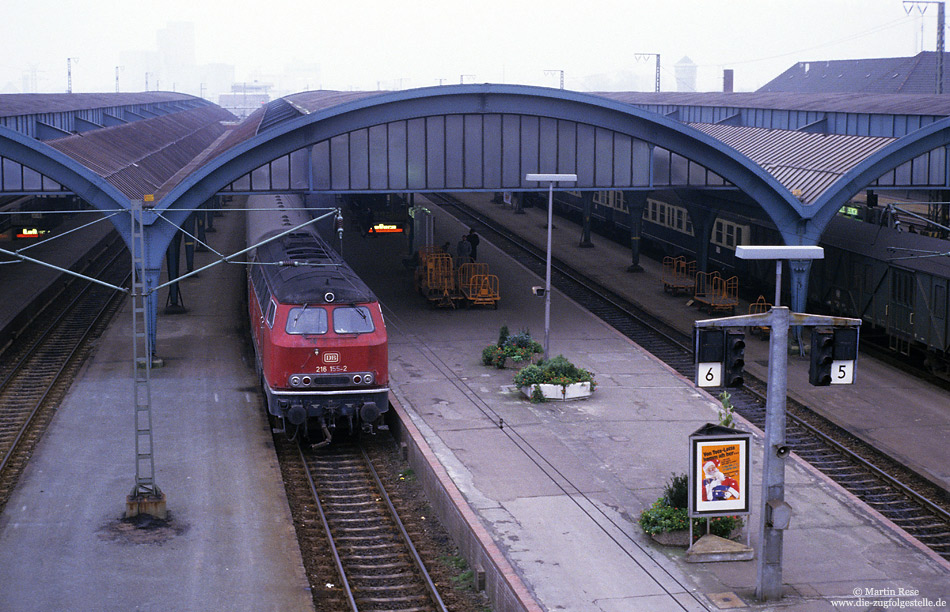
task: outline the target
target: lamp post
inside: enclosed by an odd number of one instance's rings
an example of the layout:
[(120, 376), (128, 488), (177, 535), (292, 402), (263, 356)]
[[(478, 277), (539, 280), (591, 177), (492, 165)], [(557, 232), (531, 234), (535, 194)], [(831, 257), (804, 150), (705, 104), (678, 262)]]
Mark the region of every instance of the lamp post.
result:
[(770, 335), (764, 454), (760, 514), (760, 552), (758, 556), (756, 596), (761, 600), (776, 600), (782, 598), (782, 570), (783, 532), (787, 525), (775, 517), (788, 515), (788, 506), (784, 503), (785, 483), (784, 458), (787, 454), (785, 436), (787, 381), (788, 333), (790, 324), (808, 324), (810, 315), (791, 313), (788, 308), (778, 306), (781, 283), (781, 264), (783, 260), (823, 259), (823, 248), (816, 246), (758, 246), (738, 245), (735, 256), (740, 259), (776, 260), (776, 294), (775, 305), (768, 315), (770, 319)]
[(550, 315), (551, 287), (551, 249), (553, 206), (553, 186), (555, 182), (577, 182), (577, 174), (526, 174), (525, 181), (548, 182), (548, 201), (547, 234), (545, 290), (545, 312), (544, 358), (546, 361), (549, 357)]

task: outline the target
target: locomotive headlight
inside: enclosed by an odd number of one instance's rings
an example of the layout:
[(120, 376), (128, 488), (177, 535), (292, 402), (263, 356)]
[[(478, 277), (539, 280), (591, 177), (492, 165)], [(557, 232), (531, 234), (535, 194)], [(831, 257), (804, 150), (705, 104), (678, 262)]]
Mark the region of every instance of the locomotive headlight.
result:
[(302, 382), (304, 386), (308, 386), (311, 384), (312, 380), (310, 376), (305, 376), (302, 378)]
[(353, 383), (356, 384), (361, 384), (361, 383), (363, 379), (361, 375), (357, 374), (352, 377)]
[(368, 385), (372, 384), (374, 379), (373, 374), (369, 373), (368, 373), (364, 375), (363, 379), (363, 383), (367, 385)]
[(300, 377), (295, 375), (290, 378), (290, 382), (291, 386), (296, 387), (300, 386)]

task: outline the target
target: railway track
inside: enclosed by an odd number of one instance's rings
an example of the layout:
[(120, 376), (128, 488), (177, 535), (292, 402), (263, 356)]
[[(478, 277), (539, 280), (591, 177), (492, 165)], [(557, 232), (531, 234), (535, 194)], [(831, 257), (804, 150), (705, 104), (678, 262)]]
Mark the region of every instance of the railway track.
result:
[(318, 610), (340, 611), (446, 612), (447, 608), (391, 498), (363, 446), (345, 442), (317, 450), (304, 450), (283, 438), (277, 444), (287, 488), (291, 495), (300, 544), (314, 590), (314, 603)]
[[(950, 494), (882, 453), (870, 447), (792, 398), (787, 398), (786, 441), (794, 452), (942, 557), (950, 561)], [(552, 264), (552, 285), (691, 380), (694, 375), (692, 339), (604, 287), (595, 284), (563, 262), (555, 260)], [(477, 227), (480, 234), (529, 269), (543, 277), (545, 252), (527, 244), (511, 231), (501, 227), (453, 197), (443, 194), (426, 194), (436, 203), (453, 210), (454, 215), (468, 225)], [(751, 377), (747, 371), (745, 387), (729, 391), (736, 412), (763, 430), (765, 421), (765, 382)]]
[[(0, 360), (0, 511), (4, 506), (18, 477), (68, 389), (83, 360), (91, 348), (91, 339), (99, 335), (118, 308), (123, 294), (97, 284), (73, 277), (60, 293), (53, 298), (5, 349)], [(124, 243), (116, 236), (92, 261), (82, 273), (122, 287), (129, 275), (129, 262)]]

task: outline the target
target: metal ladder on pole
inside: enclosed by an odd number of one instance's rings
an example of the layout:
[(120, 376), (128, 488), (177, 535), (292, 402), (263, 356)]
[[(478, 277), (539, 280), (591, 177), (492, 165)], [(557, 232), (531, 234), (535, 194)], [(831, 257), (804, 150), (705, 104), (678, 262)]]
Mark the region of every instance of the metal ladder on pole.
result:
[(136, 477), (134, 487), (127, 499), (126, 518), (142, 514), (148, 514), (165, 519), (165, 497), (156, 484), (154, 467), (150, 378), (152, 362), (152, 349), (150, 345), (147, 326), (148, 315), (145, 273), (145, 240), (143, 203), (140, 199), (132, 202), (131, 234), (132, 238), (132, 322), (135, 442)]

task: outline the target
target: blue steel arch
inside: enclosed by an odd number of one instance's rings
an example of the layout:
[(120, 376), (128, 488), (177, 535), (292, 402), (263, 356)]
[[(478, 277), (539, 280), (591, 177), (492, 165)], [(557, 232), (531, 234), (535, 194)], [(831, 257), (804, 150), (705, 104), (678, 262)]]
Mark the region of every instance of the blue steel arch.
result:
[[(0, 125), (0, 155), (35, 171), (60, 184), (97, 209), (104, 211), (111, 211), (130, 208), (130, 200), (104, 178), (57, 150), (48, 145)], [(128, 218), (123, 215), (125, 227), (117, 223), (117, 228), (129, 244), (129, 229)]]
[(851, 198), (887, 172), (926, 153), (942, 146), (950, 146), (950, 116), (928, 125), (896, 140), (867, 158), (838, 179), (809, 207), (810, 217), (807, 221), (808, 228), (805, 232), (817, 240), (837, 213)]
[(633, 137), (675, 152), (716, 173), (755, 200), (771, 218), (789, 245), (802, 243), (798, 232), (806, 210), (791, 193), (763, 169), (742, 154), (698, 130), (650, 112), (594, 95), (561, 90), (526, 86), (485, 84), (431, 87), (370, 96), (314, 112), (283, 123), (236, 146), (199, 168), (167, 194), (157, 206), (172, 224), (160, 223), (152, 229), (163, 237), (152, 245), (161, 254), (174, 233), (176, 224), (182, 223), (190, 211), (228, 185), (268, 162), (336, 136), (390, 122), (442, 115), (473, 114), (521, 114), (585, 123)]

